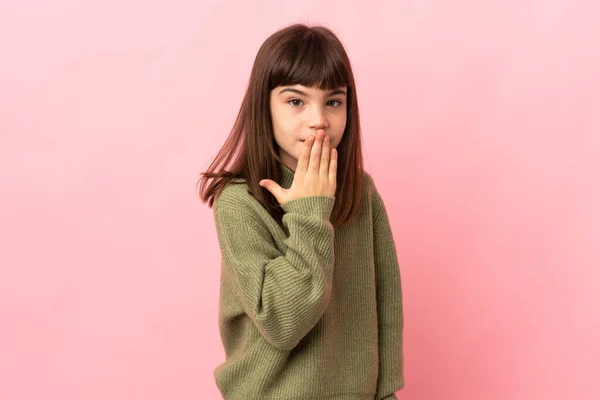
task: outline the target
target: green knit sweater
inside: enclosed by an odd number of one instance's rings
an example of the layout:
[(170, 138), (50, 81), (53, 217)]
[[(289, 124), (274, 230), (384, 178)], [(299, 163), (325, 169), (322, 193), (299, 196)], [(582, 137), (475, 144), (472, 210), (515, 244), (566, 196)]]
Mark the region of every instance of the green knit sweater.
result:
[[(215, 201), (213, 210), (222, 257), (219, 314), (219, 329), (227, 359), (213, 371), (216, 384), (225, 400), (321, 400), (365, 400), (396, 399), (394, 392), (404, 387), (403, 324), (402, 290), (397, 254), (386, 209), (370, 175), (366, 173), (364, 200), (359, 213), (353, 221), (334, 229), (330, 221), (335, 198), (327, 196), (312, 196), (292, 200), (284, 204), (283, 229), (249, 193), (246, 184), (228, 184)], [(290, 188), (295, 172), (281, 163), (283, 175), (280, 186)]]

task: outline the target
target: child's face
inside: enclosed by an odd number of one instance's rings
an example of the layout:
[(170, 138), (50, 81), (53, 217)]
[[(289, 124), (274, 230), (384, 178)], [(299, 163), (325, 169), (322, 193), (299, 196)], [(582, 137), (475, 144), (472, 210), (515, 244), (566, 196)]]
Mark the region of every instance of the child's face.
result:
[(337, 147), (342, 138), (346, 124), (347, 114), (347, 87), (341, 87), (332, 91), (325, 91), (315, 87), (307, 87), (299, 85), (280, 86), (273, 89), (270, 94), (270, 108), (275, 139), (280, 149), (280, 156), (287, 166), (295, 170), (299, 156), (304, 145), (303, 141), (309, 136), (316, 133), (318, 129), (323, 129), (330, 140), (330, 148)]

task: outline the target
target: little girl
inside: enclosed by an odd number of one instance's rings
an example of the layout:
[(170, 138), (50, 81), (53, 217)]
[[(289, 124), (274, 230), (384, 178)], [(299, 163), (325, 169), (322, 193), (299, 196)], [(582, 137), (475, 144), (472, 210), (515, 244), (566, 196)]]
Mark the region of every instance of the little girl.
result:
[(227, 359), (213, 371), (216, 383), (225, 400), (321, 400), (365, 400), (396, 399), (395, 392), (404, 387), (403, 316), (401, 281), (396, 250), (386, 209), (370, 174), (363, 170), (359, 113), (354, 77), (346, 51), (334, 33), (325, 27), (294, 24), (274, 33), (260, 47), (253, 66), (247, 90), (235, 124), (223, 147), (198, 183), (201, 200), (213, 208), (217, 234), (222, 257), (219, 314), (219, 329)]

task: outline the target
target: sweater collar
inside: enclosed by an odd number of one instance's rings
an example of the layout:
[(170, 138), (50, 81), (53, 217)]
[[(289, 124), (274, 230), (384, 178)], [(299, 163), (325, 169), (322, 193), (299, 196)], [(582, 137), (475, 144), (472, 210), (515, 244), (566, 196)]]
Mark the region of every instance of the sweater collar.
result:
[(295, 171), (291, 169), (283, 163), (280, 163), (282, 174), (281, 181), (280, 185), (288, 190), (291, 186), (294, 178), (295, 172)]

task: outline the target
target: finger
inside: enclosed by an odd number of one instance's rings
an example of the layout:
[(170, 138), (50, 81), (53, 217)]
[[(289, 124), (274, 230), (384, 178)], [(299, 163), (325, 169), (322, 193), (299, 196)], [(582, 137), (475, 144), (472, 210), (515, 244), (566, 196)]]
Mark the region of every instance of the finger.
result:
[(329, 171), (329, 161), (330, 152), (329, 145), (330, 141), (329, 136), (325, 135), (322, 146), (321, 157), (321, 163), (319, 171), (319, 175), (325, 179), (328, 177)]
[(310, 159), (308, 169), (309, 172), (313, 173), (318, 174), (318, 170), (319, 168), (321, 155), (322, 145), (322, 137), (319, 130), (317, 133), (317, 137), (311, 151)]
[(337, 173), (338, 155), (337, 150), (338, 149), (334, 148), (331, 151), (331, 157), (329, 165), (329, 178), (331, 183), (336, 184), (337, 182)]
[(284, 189), (278, 184), (274, 181), (269, 179), (264, 179), (259, 182), (260, 186), (265, 188), (274, 195), (277, 200), (281, 205), (284, 200), (285, 194), (285, 193)]
[(313, 134), (306, 139), (299, 158), (296, 169), (296, 173), (304, 174), (308, 170), (309, 158), (314, 141), (315, 138)]

